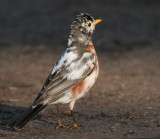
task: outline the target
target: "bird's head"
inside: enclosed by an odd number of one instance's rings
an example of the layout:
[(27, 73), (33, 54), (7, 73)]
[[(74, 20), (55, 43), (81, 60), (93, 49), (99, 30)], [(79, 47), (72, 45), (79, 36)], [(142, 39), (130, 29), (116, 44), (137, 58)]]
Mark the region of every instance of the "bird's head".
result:
[(91, 37), (95, 28), (96, 24), (97, 24), (103, 20), (100, 19), (94, 20), (94, 18), (88, 14), (86, 13), (81, 13), (80, 15), (76, 15), (78, 16), (72, 21), (71, 28), (71, 33), (70, 31), (71, 36), (75, 38), (76, 39), (78, 39), (83, 42), (83, 40), (85, 41), (91, 39)]

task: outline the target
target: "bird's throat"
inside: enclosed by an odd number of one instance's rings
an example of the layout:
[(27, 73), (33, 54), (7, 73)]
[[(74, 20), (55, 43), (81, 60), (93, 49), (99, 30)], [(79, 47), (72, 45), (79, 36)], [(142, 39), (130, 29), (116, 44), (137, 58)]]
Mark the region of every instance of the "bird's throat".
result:
[(73, 46), (83, 47), (84, 46), (85, 47), (89, 45), (89, 41), (91, 41), (89, 39), (83, 36), (76, 36), (70, 35), (68, 41), (68, 47), (75, 47)]

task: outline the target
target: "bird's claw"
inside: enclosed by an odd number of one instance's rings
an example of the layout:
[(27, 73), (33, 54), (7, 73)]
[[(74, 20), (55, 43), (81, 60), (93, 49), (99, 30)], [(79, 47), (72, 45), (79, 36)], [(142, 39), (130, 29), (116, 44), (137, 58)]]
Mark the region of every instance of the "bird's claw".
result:
[(59, 124), (56, 128), (56, 129), (63, 128), (70, 128), (70, 126), (66, 126), (62, 124)]
[(75, 128), (80, 129), (81, 127), (82, 126), (78, 126), (75, 122), (74, 125), (71, 127), (69, 128), (71, 129)]

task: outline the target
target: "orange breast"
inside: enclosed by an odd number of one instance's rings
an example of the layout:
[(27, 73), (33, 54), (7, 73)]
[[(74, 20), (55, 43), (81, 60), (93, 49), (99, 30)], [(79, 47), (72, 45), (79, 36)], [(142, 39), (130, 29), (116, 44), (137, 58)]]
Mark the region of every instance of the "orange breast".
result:
[[(99, 71), (98, 62), (97, 56), (93, 45), (92, 41), (90, 41), (90, 45), (87, 49), (87, 50), (95, 55), (95, 67), (91, 74), (81, 82), (72, 89), (72, 98), (74, 98), (81, 94), (81, 93), (85, 93), (83, 94), (87, 93), (94, 83), (96, 81), (98, 74)], [(93, 83), (89, 83), (92, 82), (93, 82)]]
[(81, 82), (72, 89), (72, 98), (77, 97), (75, 96), (81, 93), (85, 91), (83, 90), (85, 85), (85, 80), (84, 80)]

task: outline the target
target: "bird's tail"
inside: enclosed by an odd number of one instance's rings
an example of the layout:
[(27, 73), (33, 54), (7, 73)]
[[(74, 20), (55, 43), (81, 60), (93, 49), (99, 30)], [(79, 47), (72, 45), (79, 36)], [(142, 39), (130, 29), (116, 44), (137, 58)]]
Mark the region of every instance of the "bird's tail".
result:
[(25, 111), (17, 117), (17, 119), (10, 125), (12, 126), (16, 129), (20, 129), (19, 130), (25, 126), (29, 121), (43, 109), (48, 105), (42, 104), (40, 104), (36, 106), (31, 106)]

